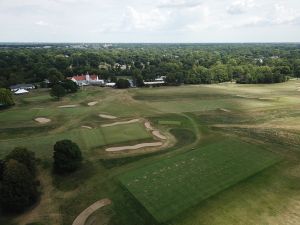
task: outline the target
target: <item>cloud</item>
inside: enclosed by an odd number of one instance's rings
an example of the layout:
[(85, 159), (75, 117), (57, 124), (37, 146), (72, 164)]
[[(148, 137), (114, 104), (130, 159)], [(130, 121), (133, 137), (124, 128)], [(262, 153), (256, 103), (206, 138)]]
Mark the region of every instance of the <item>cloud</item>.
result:
[(228, 13), (233, 15), (242, 14), (246, 12), (250, 9), (256, 6), (255, 2), (252, 0), (240, 0), (232, 3), (227, 9), (227, 11)]
[(42, 20), (35, 22), (35, 25), (42, 26), (48, 26), (50, 25), (46, 22)]
[(191, 8), (196, 7), (202, 4), (202, 1), (200, 0), (166, 0), (157, 7), (162, 8)]

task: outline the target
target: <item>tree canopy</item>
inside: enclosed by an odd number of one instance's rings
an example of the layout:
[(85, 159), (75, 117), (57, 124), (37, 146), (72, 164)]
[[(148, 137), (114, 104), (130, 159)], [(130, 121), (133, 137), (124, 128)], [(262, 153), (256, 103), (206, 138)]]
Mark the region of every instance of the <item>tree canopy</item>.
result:
[(70, 140), (61, 140), (63, 141), (58, 141), (54, 146), (54, 152), (53, 156), (54, 162), (53, 167), (55, 172), (59, 174), (63, 174), (72, 172), (79, 168), (81, 164), (82, 160), (82, 156), (81, 151), (78, 145)]
[(11, 91), (7, 89), (3, 88), (0, 88), (0, 106), (9, 106), (14, 105), (14, 102)]

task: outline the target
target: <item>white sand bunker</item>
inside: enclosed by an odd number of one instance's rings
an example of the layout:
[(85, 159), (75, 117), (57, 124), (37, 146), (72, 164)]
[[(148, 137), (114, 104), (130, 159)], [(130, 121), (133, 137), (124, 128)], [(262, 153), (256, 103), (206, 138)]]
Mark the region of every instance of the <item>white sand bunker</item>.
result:
[(62, 106), (59, 106), (59, 108), (73, 108), (79, 106), (77, 105), (66, 105)]
[(92, 127), (88, 126), (81, 126), (82, 128), (89, 129), (94, 129)]
[(109, 152), (123, 151), (128, 150), (136, 150), (141, 148), (150, 147), (157, 147), (163, 145), (163, 143), (161, 142), (154, 142), (152, 143), (143, 143), (131, 146), (127, 146), (113, 147), (107, 148), (106, 151)]
[(150, 122), (146, 121), (148, 122), (145, 122), (144, 124), (146, 128), (146, 129), (153, 130), (155, 129), (151, 126)]
[(159, 132), (161, 131), (156, 130), (152, 132), (152, 134), (160, 139), (165, 140), (167, 139), (166, 136), (163, 135)]
[(232, 112), (230, 110), (223, 108), (219, 108), (220, 111), (227, 112)]
[(95, 102), (90, 102), (89, 101), (88, 106), (93, 106), (99, 103), (97, 102), (99, 101), (93, 101)]
[(100, 117), (107, 119), (116, 119), (117, 117), (110, 115), (103, 114), (99, 114)]
[(105, 124), (100, 127), (109, 127), (119, 125), (128, 124), (135, 123), (141, 121), (138, 119), (134, 119), (132, 120), (120, 122), (117, 122), (109, 124)]
[(36, 118), (35, 121), (39, 123), (44, 124), (51, 122), (51, 119), (40, 117), (38, 118)]
[(91, 216), (90, 215), (99, 209), (103, 207), (111, 204), (112, 203), (110, 199), (103, 199), (101, 200), (96, 202), (90, 206), (80, 213), (77, 217), (73, 222), (72, 225), (82, 225), (86, 224), (87, 219)]

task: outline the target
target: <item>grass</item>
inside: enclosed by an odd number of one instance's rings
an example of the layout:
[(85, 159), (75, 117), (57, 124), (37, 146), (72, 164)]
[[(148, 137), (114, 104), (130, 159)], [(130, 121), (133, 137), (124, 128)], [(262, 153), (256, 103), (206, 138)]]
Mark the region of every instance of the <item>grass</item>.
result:
[(6, 154), (16, 146), (22, 146), (34, 150), (37, 156), (43, 158), (48, 158), (52, 156), (50, 153), (51, 152), (56, 141), (64, 139), (69, 139), (75, 141), (80, 147), (84, 152), (88, 151), (94, 148), (98, 148), (107, 145), (114, 144), (136, 140), (141, 140), (151, 138), (151, 136), (145, 129), (141, 123), (134, 123), (132, 124), (127, 124), (109, 127), (98, 128), (90, 130), (91, 129), (83, 129), (85, 128), (75, 129), (59, 133), (44, 135), (40, 136), (36, 135), (32, 137), (15, 138), (11, 139), (0, 140), (1, 148), (0, 156), (4, 156)]
[(221, 191), (249, 177), (278, 162), (279, 158), (269, 152), (252, 145), (237, 141), (229, 140), (223, 142), (214, 144), (168, 159), (126, 173), (119, 178), (121, 182), (134, 196), (153, 216), (158, 222), (164, 222), (169, 220), (180, 213)]
[[(241, 146), (241, 153), (252, 148), (267, 149), (282, 157), (283, 161), (224, 190), (179, 213), (163, 225), (222, 225), (241, 224), (245, 225), (268, 224), (298, 224), (300, 191), (299, 173), (300, 158), (299, 147), (299, 117), (300, 103), (297, 80), (285, 83), (269, 85), (254, 85), (220, 84), (122, 90), (94, 87), (86, 87), (75, 94), (70, 95), (59, 101), (53, 101), (49, 96), (48, 90), (41, 89), (32, 91), (28, 96), (15, 96), (16, 106), (0, 111), (0, 158), (17, 145), (25, 145), (40, 157), (40, 177), (43, 189), (42, 204), (24, 214), (13, 216), (0, 214), (0, 224), (24, 224), (35, 222), (47, 225), (70, 225), (79, 213), (91, 204), (103, 198), (110, 198), (114, 203), (103, 211), (99, 210), (99, 223), (107, 221), (108, 225), (134, 225), (141, 224), (155, 225), (159, 224), (140, 202), (125, 188), (121, 185), (117, 178), (127, 173), (192, 154), (197, 154), (225, 140), (235, 139)], [(142, 124), (131, 124), (102, 129), (101, 125), (112, 122), (129, 120), (135, 118), (147, 118), (154, 127), (173, 137), (174, 146), (154, 153), (143, 151), (132, 154), (108, 154), (103, 150), (107, 146), (112, 146), (149, 141), (150, 132), (146, 132)], [(67, 176), (59, 177), (51, 175), (52, 161), (52, 147), (55, 141), (68, 137), (79, 144), (83, 150), (84, 162), (81, 169)], [(51, 123), (44, 125), (34, 122), (35, 117), (46, 117), (51, 119)], [(116, 116), (119, 118), (112, 121), (98, 117), (100, 113)], [(251, 126), (251, 128), (226, 128), (226, 125), (236, 125)], [(79, 105), (75, 108), (57, 108), (62, 105)], [(97, 105), (90, 107), (86, 104), (93, 101), (98, 101)], [(81, 126), (92, 126), (93, 130), (81, 129)], [(215, 124), (224, 124), (225, 128), (215, 128)], [(258, 156), (264, 158), (265, 150), (257, 150), (262, 153)], [(178, 187), (184, 187), (177, 181)], [(261, 129), (267, 125), (269, 129)], [(243, 144), (245, 139), (249, 144)], [(177, 198), (178, 193), (172, 197)], [(245, 168), (238, 170), (243, 172)]]

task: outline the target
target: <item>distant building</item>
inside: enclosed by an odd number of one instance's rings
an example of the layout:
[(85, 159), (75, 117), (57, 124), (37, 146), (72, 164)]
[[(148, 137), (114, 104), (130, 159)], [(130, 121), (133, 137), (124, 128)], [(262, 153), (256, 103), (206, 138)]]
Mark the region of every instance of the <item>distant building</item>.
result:
[(159, 76), (161, 77), (157, 77), (154, 81), (144, 81), (144, 85), (147, 86), (161, 86), (165, 84), (166, 83), (165, 80), (166, 76)]
[(19, 89), (30, 90), (35, 89), (35, 86), (32, 84), (16, 84), (18, 85), (14, 85), (10, 86), (10, 90), (13, 92), (15, 92), (19, 90)]
[(26, 94), (30, 92), (24, 89), (18, 89), (18, 90), (13, 93), (17, 95)]
[(99, 79), (98, 75), (89, 75), (88, 73), (85, 75), (78, 75), (71, 77), (68, 78), (68, 79), (73, 81), (79, 86), (96, 85), (103, 85), (105, 84), (104, 80)]
[(105, 86), (108, 87), (115, 87), (116, 83), (112, 82), (108, 83), (106, 83)]

